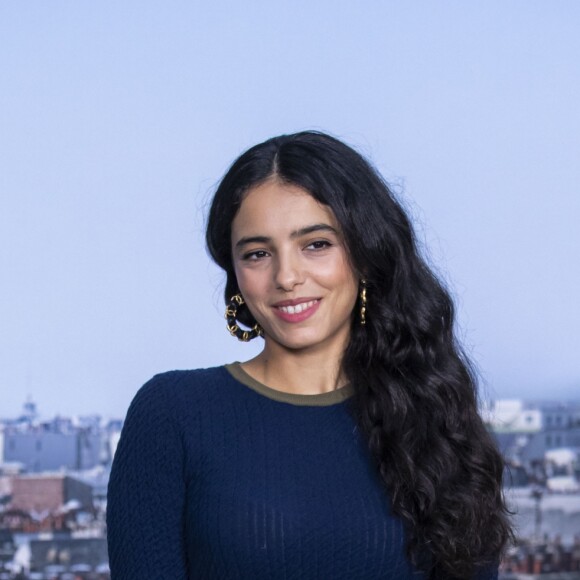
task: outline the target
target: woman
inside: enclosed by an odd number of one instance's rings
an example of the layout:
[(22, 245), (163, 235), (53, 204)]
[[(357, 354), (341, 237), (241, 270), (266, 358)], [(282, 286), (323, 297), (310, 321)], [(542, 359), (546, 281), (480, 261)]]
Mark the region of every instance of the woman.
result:
[(264, 349), (254, 360), (211, 369), (171, 372), (156, 376), (138, 392), (129, 410), (112, 469), (109, 489), (108, 530), (112, 578), (319, 578), (323, 579), (420, 578), (497, 578), (497, 561), (511, 534), (501, 489), (502, 461), (479, 417), (473, 374), (453, 335), (454, 310), (448, 294), (419, 255), (410, 222), (376, 171), (354, 150), (330, 136), (312, 131), (275, 137), (246, 151), (232, 166), (217, 189), (209, 214), (207, 242), (212, 258), (226, 271), (226, 319), (231, 333), (242, 341), (263, 337)]

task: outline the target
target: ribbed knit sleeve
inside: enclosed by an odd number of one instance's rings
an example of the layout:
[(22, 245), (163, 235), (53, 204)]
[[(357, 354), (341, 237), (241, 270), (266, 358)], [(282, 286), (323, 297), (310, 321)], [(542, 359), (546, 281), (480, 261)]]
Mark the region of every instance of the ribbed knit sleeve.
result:
[(109, 556), (112, 580), (154, 579), (161, 580), (187, 579), (187, 570), (184, 543), (184, 512), (185, 494), (183, 441), (176, 425), (176, 420), (171, 405), (175, 403), (167, 391), (168, 381), (164, 374), (154, 378), (141, 388), (130, 405), (115, 456), (108, 488), (107, 526)]
[(476, 573), (475, 580), (498, 580), (498, 574), (499, 564), (490, 564), (490, 565), (480, 570)]

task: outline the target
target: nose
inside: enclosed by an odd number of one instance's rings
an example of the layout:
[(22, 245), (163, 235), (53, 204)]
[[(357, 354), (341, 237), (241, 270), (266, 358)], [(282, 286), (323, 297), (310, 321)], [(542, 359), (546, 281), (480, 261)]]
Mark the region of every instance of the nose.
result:
[(277, 288), (288, 292), (294, 289), (295, 286), (302, 283), (304, 278), (304, 274), (300, 262), (299, 258), (291, 253), (279, 254), (276, 261), (274, 276), (274, 281)]

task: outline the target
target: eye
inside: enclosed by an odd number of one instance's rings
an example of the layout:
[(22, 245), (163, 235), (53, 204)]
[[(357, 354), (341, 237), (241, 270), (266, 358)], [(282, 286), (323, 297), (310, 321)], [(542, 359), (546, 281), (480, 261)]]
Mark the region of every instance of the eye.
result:
[(242, 259), (246, 261), (254, 261), (259, 260), (268, 256), (267, 252), (263, 250), (254, 250), (243, 254)]
[(312, 242), (306, 246), (306, 249), (313, 250), (322, 250), (332, 246), (332, 245), (329, 241), (323, 240), (317, 240)]

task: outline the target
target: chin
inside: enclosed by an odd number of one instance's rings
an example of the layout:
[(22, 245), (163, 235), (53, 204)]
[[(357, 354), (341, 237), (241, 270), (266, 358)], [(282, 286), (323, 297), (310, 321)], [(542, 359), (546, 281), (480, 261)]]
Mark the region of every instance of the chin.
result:
[(315, 348), (321, 345), (325, 342), (324, 338), (309, 336), (297, 336), (293, 337), (285, 336), (280, 336), (272, 339), (276, 343), (287, 349), (297, 351), (311, 348)]

